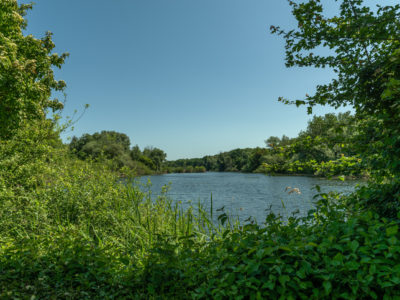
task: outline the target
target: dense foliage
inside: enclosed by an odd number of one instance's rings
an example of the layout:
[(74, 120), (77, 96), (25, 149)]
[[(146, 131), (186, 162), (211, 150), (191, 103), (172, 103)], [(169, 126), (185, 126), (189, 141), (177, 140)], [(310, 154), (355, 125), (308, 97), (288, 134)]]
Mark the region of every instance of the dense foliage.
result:
[[(286, 36), (288, 65), (330, 65), (337, 68), (339, 79), (330, 85), (318, 87), (316, 96), (307, 98), (311, 106), (320, 103), (340, 105), (348, 101), (356, 107), (356, 126), (355, 142), (348, 144), (346, 136), (353, 136), (351, 126), (343, 131), (330, 130), (329, 123), (354, 118), (349, 116), (314, 118), (305, 133), (294, 139), (273, 137), (268, 139), (268, 148), (233, 151), (215, 161), (216, 168), (252, 166), (257, 168), (265, 157), (283, 151), (306, 163), (313, 159), (321, 165), (327, 158), (351, 160), (358, 155), (367, 163), (372, 175), (371, 183), (349, 196), (319, 193), (314, 197), (315, 208), (302, 218), (294, 216), (285, 221), (271, 212), (260, 226), (250, 220), (244, 224), (237, 224), (223, 211), (216, 217), (207, 213), (201, 204), (185, 209), (170, 200), (165, 193), (156, 199), (151, 199), (151, 191), (145, 192), (128, 175), (122, 181), (113, 164), (120, 156), (139, 162), (141, 156), (149, 158), (157, 171), (165, 158), (159, 150), (132, 148), (126, 135), (113, 132), (104, 132), (73, 139), (73, 154), (60, 142), (56, 120), (48, 120), (43, 114), (49, 106), (50, 91), (56, 89), (52, 77), (24, 77), (25, 69), (4, 66), (10, 52), (7, 47), (20, 55), (29, 53), (31, 59), (47, 57), (46, 43), (13, 43), (15, 37), (36, 41), (20, 34), (25, 25), (22, 15), (27, 6), (18, 6), (14, 0), (3, 0), (0, 5), (0, 47), (0, 85), (9, 80), (0, 90), (1, 123), (10, 121), (10, 125), (0, 126), (0, 299), (201, 299), (400, 299), (399, 162), (398, 100), (399, 87), (398, 16), (399, 6), (383, 7), (373, 12), (359, 0), (342, 0), (340, 16), (324, 18), (319, 0), (303, 1), (299, 4), (290, 1), (299, 24), (299, 31), (276, 31)], [(320, 45), (327, 45), (336, 51), (336, 57), (302, 56), (303, 52)], [(25, 83), (29, 92), (35, 86), (44, 85), (44, 94), (19, 93), (18, 89), (3, 89)], [(369, 57), (371, 66), (380, 66), (371, 73), (365, 73), (369, 65), (357, 61)], [(35, 110), (28, 109), (27, 103), (34, 103)], [(12, 66), (16, 57), (9, 57)], [(331, 137), (323, 142), (325, 133)], [(324, 163), (334, 164), (335, 159)]]
[(272, 174), (299, 174), (314, 175), (324, 177), (344, 175), (349, 176), (362, 176), (367, 174), (367, 167), (358, 156), (356, 146), (358, 135), (359, 121), (349, 112), (336, 114), (331, 113), (323, 116), (315, 116), (309, 122), (306, 130), (300, 132), (296, 138), (290, 138), (285, 135), (281, 138), (274, 136), (269, 137), (265, 142), (267, 148), (257, 148), (237, 149), (212, 156), (206, 156), (202, 158), (184, 159), (166, 162), (166, 167), (175, 172), (209, 171), (226, 172), (254, 172)]
[[(296, 3), (290, 0), (294, 15), (298, 23), (298, 30), (283, 31), (278, 27), (271, 26), (272, 32), (284, 36), (286, 43), (286, 66), (296, 66), (331, 67), (338, 76), (329, 84), (318, 85), (314, 95), (307, 95), (304, 100), (287, 101), (281, 97), (281, 101), (298, 105), (307, 104), (310, 111), (316, 104), (339, 106), (351, 105), (355, 108), (357, 118), (365, 120), (361, 129), (364, 134), (362, 138), (363, 142), (358, 143), (359, 152), (374, 165), (374, 170), (383, 178), (400, 172), (398, 161), (400, 147), (398, 138), (400, 109), (399, 102), (399, 67), (400, 43), (399, 34), (400, 28), (399, 15), (400, 5), (388, 6), (377, 6), (376, 11), (363, 5), (361, 0), (342, 0), (340, 7), (340, 15), (331, 17), (323, 16), (323, 5), (317, 0), (312, 0), (302, 3)], [(322, 47), (330, 49), (329, 54), (316, 54), (311, 51), (317, 51)]]
[(55, 46), (51, 38), (52, 34), (48, 31), (42, 39), (36, 39), (32, 35), (24, 36), (22, 31), (26, 26), (26, 22), (23, 17), (27, 10), (31, 8), (30, 4), (18, 6), (16, 0), (3, 0), (0, 4), (0, 114), (0, 139), (10, 137), (16, 129), (24, 125), (26, 121), (43, 120), (46, 118), (46, 113), (49, 108), (55, 111), (61, 109), (64, 105), (57, 99), (50, 99), (52, 91), (62, 91), (65, 87), (65, 82), (54, 78), (52, 66), (60, 68), (68, 54), (59, 55), (51, 52)]
[(284, 136), (281, 139), (277, 137), (271, 137), (266, 140), (268, 151), (262, 158), (259, 170), (268, 173), (291, 174), (311, 174), (324, 177), (344, 175), (347, 176), (358, 176), (367, 175), (368, 166), (362, 162), (357, 153), (355, 144), (357, 140), (359, 132), (359, 121), (348, 112), (346, 113), (340, 113), (336, 115), (331, 113), (323, 116), (315, 116), (309, 121), (307, 129), (299, 133), (298, 137), (291, 139)]
[(69, 150), (79, 158), (84, 160), (91, 159), (99, 159), (106, 160), (114, 170), (128, 169), (139, 175), (157, 173), (186, 173), (211, 171), (218, 172), (252, 172), (272, 174), (302, 174), (326, 177), (343, 175), (348, 176), (362, 176), (367, 174), (367, 166), (363, 164), (357, 154), (356, 144), (359, 137), (358, 133), (361, 122), (348, 112), (336, 114), (331, 113), (321, 116), (315, 116), (309, 122), (306, 130), (301, 131), (296, 138), (270, 136), (265, 142), (266, 148), (256, 148), (236, 149), (226, 152), (222, 152), (216, 155), (209, 155), (201, 158), (181, 159), (173, 161), (166, 161), (166, 155), (164, 151), (158, 148), (148, 147), (141, 151), (138, 144), (131, 148), (129, 137), (125, 134), (112, 131), (104, 131), (92, 134), (84, 134), (79, 138), (73, 137), (69, 145)]
[[(117, 176), (103, 164), (82, 161), (70, 156), (64, 148), (55, 148), (44, 156), (36, 155), (35, 160), (24, 161), (24, 173), (1, 169), (1, 180), (9, 178), (7, 188), (1, 188), (0, 249), (0, 298), (89, 298), (98, 299), (164, 297), (169, 298), (271, 298), (284, 297), (317, 299), (339, 297), (347, 299), (392, 297), (400, 295), (399, 282), (400, 237), (398, 220), (386, 220), (369, 211), (359, 213), (356, 207), (349, 206), (350, 200), (320, 193), (316, 209), (303, 219), (291, 218), (288, 223), (270, 213), (262, 227), (251, 223), (239, 225), (228, 220), (226, 214), (219, 215), (219, 225), (215, 225), (201, 206), (184, 210), (163, 195), (153, 202), (149, 192), (143, 192), (135, 185), (120, 183)], [(18, 152), (14, 152), (15, 167), (20, 164)], [(8, 144), (2, 151), (14, 145)]]
[[(307, 94), (304, 100), (289, 101), (281, 98), (282, 102), (300, 105), (307, 104), (310, 112), (316, 104), (339, 106), (352, 105), (355, 109), (359, 127), (358, 141), (355, 145), (360, 156), (370, 167), (373, 184), (370, 188), (373, 193), (365, 193), (366, 199), (376, 193), (376, 183), (382, 191), (390, 190), (394, 198), (391, 202), (398, 202), (400, 167), (399, 159), (400, 155), (400, 72), (400, 41), (399, 36), (400, 26), (399, 17), (400, 5), (379, 6), (375, 9), (364, 6), (362, 0), (341, 0), (339, 15), (326, 17), (323, 13), (323, 6), (319, 0), (311, 0), (300, 3), (289, 1), (298, 24), (298, 29), (286, 31), (271, 25), (271, 31), (284, 37), (286, 41), (286, 65), (290, 67), (294, 66), (331, 67), (337, 75), (330, 83), (317, 86), (315, 94), (311, 96)], [(378, 211), (385, 216), (389, 214), (383, 202)], [(312, 52), (320, 52), (322, 47), (331, 50), (320, 54)], [(396, 215), (396, 210), (392, 210), (389, 215)], [(374, 201), (365, 200), (366, 205)]]
[(137, 145), (130, 149), (130, 139), (126, 134), (113, 131), (103, 131), (99, 133), (89, 134), (84, 134), (79, 138), (73, 137), (69, 145), (69, 150), (83, 160), (88, 159), (106, 159), (111, 165), (113, 170), (120, 170), (125, 167), (125, 169), (133, 170), (137, 175), (150, 174), (154, 172), (161, 172), (166, 155), (161, 149), (150, 147), (145, 148), (142, 152)]
[(246, 171), (250, 162), (250, 157), (257, 149), (246, 148), (248, 149), (237, 149), (227, 152), (223, 152), (216, 155), (209, 155), (202, 158), (182, 159), (177, 160), (173, 161), (168, 161), (165, 165), (175, 172), (182, 172), (201, 171), (229, 172), (242, 171)]

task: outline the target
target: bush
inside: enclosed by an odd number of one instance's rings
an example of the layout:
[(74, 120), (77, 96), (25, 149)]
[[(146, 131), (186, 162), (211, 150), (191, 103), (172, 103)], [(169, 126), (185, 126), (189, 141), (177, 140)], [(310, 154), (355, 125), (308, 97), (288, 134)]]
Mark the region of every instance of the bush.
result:
[(194, 240), (187, 241), (185, 248), (178, 254), (174, 251), (176, 246), (166, 241), (155, 249), (154, 254), (149, 257), (140, 281), (148, 287), (151, 295), (166, 295), (170, 297), (179, 297), (199, 299), (221, 299), (225, 298), (246, 299), (329, 299), (335, 298), (352, 299), (368, 298), (377, 299), (392, 299), (400, 296), (400, 247), (399, 220), (388, 221), (369, 211), (359, 213), (349, 210), (338, 196), (321, 194), (316, 209), (303, 218), (291, 218), (286, 222), (271, 213), (262, 227), (251, 222), (237, 230), (226, 230), (222, 237), (213, 240), (203, 246)]
[[(127, 179), (123, 181), (102, 162), (82, 161), (68, 154), (67, 149), (46, 147), (42, 144), (30, 143), (29, 153), (36, 153), (33, 159), (23, 155), (24, 136), (21, 132), (20, 138), (1, 143), (0, 196), (0, 297), (5, 298), (120, 298), (273, 298), (343, 298), (354, 299), (363, 298), (396, 297), (400, 295), (400, 240), (398, 219), (387, 220), (367, 209), (358, 210), (359, 203), (373, 203), (379, 193), (365, 187), (348, 199), (333, 195), (321, 194), (313, 211), (307, 217), (284, 220), (272, 214), (268, 215), (264, 224), (247, 223), (240, 227), (227, 221), (226, 213), (219, 217), (219, 224), (214, 224), (203, 209), (190, 207), (186, 210), (174, 203), (164, 193), (153, 202), (150, 192), (144, 192)], [(388, 187), (382, 203), (397, 202), (395, 185)]]
[(400, 184), (397, 179), (383, 184), (369, 183), (368, 185), (361, 187), (355, 196), (354, 202), (362, 205), (368, 209), (373, 211), (377, 213), (382, 217), (393, 219), (397, 218), (400, 211)]
[(327, 163), (323, 162), (318, 165), (315, 171), (315, 175), (320, 176), (324, 176), (326, 177), (338, 175), (355, 176), (363, 174), (364, 167), (361, 162), (361, 159), (354, 157), (347, 157), (343, 156), (339, 159), (326, 162)]
[(230, 234), (222, 241), (213, 245), (208, 253), (211, 257), (207, 266), (196, 266), (197, 270), (203, 270), (203, 274), (198, 275), (200, 285), (193, 294), (199, 298), (220, 298), (301, 299), (341, 298), (348, 299), (373, 298), (373, 299), (400, 296), (400, 246), (398, 229), (399, 221), (384, 222), (370, 212), (355, 217), (351, 217), (346, 222), (338, 220), (325, 221), (320, 224), (314, 224), (315, 227), (301, 225), (296, 221), (287, 225), (278, 224), (275, 217), (271, 218), (267, 228), (252, 226), (245, 228), (243, 232)]
[(332, 160), (325, 162), (323, 161), (319, 163), (315, 160), (302, 161), (296, 160), (283, 163), (264, 163), (255, 171), (269, 174), (273, 173), (290, 174), (302, 174), (313, 175), (321, 177), (329, 177), (342, 175), (351, 176), (360, 176), (366, 173), (365, 167), (360, 159), (356, 157), (347, 157), (343, 156), (336, 160)]

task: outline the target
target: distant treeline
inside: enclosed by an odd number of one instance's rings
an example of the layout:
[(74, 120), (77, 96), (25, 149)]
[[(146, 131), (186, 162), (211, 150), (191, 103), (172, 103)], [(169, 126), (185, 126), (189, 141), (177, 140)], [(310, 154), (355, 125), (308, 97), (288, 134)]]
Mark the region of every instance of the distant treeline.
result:
[(349, 112), (336, 114), (331, 113), (323, 116), (315, 116), (308, 123), (306, 130), (300, 132), (296, 138), (290, 138), (284, 135), (280, 138), (276, 136), (272, 136), (267, 139), (265, 148), (255, 148), (237, 149), (211, 156), (206, 156), (202, 158), (182, 159), (166, 162), (165, 165), (176, 172), (190, 172), (194, 170), (200, 170), (224, 172), (253, 172), (273, 174), (304, 174), (322, 176), (347, 175), (352, 176), (358, 176), (365, 172), (360, 160), (356, 155), (354, 144), (357, 134), (357, 123), (355, 117)]
[(141, 150), (138, 145), (131, 147), (129, 137), (125, 134), (112, 131), (104, 131), (92, 134), (85, 134), (79, 138), (73, 137), (69, 146), (70, 150), (81, 159), (106, 159), (114, 170), (120, 170), (124, 167), (135, 172), (139, 175), (157, 173), (186, 173), (211, 171), (220, 172), (253, 172), (273, 174), (303, 174), (323, 176), (344, 175), (358, 176), (364, 172), (361, 162), (356, 156), (357, 152), (353, 145), (357, 135), (357, 121), (349, 112), (336, 114), (331, 113), (323, 116), (315, 116), (309, 122), (306, 130), (302, 131), (295, 138), (271, 136), (265, 141), (266, 147), (238, 149), (207, 156), (201, 158), (181, 159), (173, 161), (166, 161), (166, 153), (159, 148), (148, 147)]
[(251, 149), (253, 148), (247, 148), (245, 149), (237, 149), (210, 156), (204, 156), (203, 158), (181, 159), (173, 161), (168, 161), (165, 163), (168, 168), (173, 170), (176, 172), (190, 172), (193, 170), (214, 171), (219, 172), (253, 172), (257, 166), (257, 162), (254, 162), (254, 157), (256, 157), (256, 153), (264, 150), (260, 148)]

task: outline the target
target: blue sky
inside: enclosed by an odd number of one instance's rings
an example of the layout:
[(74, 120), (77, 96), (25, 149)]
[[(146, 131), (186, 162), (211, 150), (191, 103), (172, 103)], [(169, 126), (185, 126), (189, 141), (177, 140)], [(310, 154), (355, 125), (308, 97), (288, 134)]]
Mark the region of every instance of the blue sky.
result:
[[(56, 71), (57, 78), (67, 81), (67, 101), (63, 116), (72, 116), (75, 109), (81, 111), (87, 102), (90, 107), (72, 130), (63, 134), (64, 142), (70, 136), (105, 130), (113, 130), (125, 133), (130, 137), (132, 145), (138, 144), (141, 148), (152, 146), (164, 149), (169, 160), (180, 158), (200, 157), (238, 148), (264, 146), (264, 140), (272, 135), (279, 136), (285, 134), (292, 137), (307, 126), (307, 122), (310, 118), (305, 109), (284, 105), (277, 101), (277, 97), (302, 98), (307, 93), (312, 93), (316, 84), (330, 81), (334, 74), (329, 70), (305, 69), (287, 69), (284, 65), (284, 40), (269, 33), (269, 25), (279, 25), (286, 28), (294, 28), (295, 24), (288, 3), (282, 0), (151, 0), (37, 0), (33, 10), (29, 12), (27, 32), (39, 38), (48, 30), (54, 33), (55, 53), (69, 52), (70, 56), (61, 70)], [(315, 109), (315, 113), (320, 115), (335, 110), (325, 107)], [(325, 1), (331, 5), (334, 1)]]

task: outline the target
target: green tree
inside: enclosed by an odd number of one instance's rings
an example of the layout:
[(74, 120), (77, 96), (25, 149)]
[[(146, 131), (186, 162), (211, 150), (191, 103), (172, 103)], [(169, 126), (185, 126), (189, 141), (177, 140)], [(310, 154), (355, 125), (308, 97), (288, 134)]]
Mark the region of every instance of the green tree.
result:
[(14, 134), (16, 129), (33, 120), (45, 120), (48, 109), (55, 111), (62, 109), (63, 105), (59, 100), (51, 97), (53, 91), (63, 91), (66, 85), (64, 81), (54, 79), (53, 67), (61, 68), (68, 53), (59, 55), (51, 52), (55, 46), (52, 40), (52, 33), (47, 32), (42, 39), (37, 39), (30, 35), (24, 36), (22, 31), (26, 28), (27, 22), (23, 17), (32, 6), (31, 4), (18, 5), (16, 0), (1, 0), (0, 5), (0, 139), (9, 138)]
[(217, 171), (218, 169), (217, 157), (215, 156), (204, 156), (203, 159), (204, 165), (207, 171)]
[[(293, 103), (299, 106), (304, 104), (308, 105), (308, 111), (312, 113), (312, 107), (318, 104), (323, 105), (330, 105), (336, 108), (341, 106), (352, 105), (355, 109), (358, 120), (368, 120), (361, 123), (362, 134), (359, 138), (363, 141), (358, 144), (359, 148), (364, 154), (364, 159), (369, 159), (382, 181), (385, 177), (400, 173), (400, 164), (398, 160), (400, 153), (400, 141), (399, 137), (400, 125), (400, 99), (399, 95), (400, 79), (400, 24), (399, 17), (400, 5), (388, 6), (379, 6), (374, 10), (364, 5), (362, 0), (341, 0), (339, 14), (334, 16), (325, 16), (324, 7), (319, 0), (309, 0), (304, 2), (288, 1), (292, 8), (292, 12), (298, 23), (298, 28), (286, 31), (271, 25), (271, 31), (284, 37), (286, 41), (286, 66), (313, 67), (320, 68), (331, 67), (337, 76), (330, 83), (317, 86), (315, 94), (308, 95), (303, 99), (291, 101), (281, 98), (284, 103)], [(318, 51), (325, 47), (330, 51)]]
[(230, 157), (231, 157), (233, 165), (233, 167), (236, 171), (240, 171), (244, 168), (248, 161), (250, 156), (250, 151), (247, 149), (235, 149), (229, 152), (228, 152)]
[(331, 150), (334, 155), (334, 159), (339, 158), (342, 154), (348, 156), (355, 155), (354, 140), (357, 133), (358, 124), (355, 117), (349, 112), (336, 114), (330, 113), (320, 116), (315, 116), (308, 123), (307, 129), (305, 131), (301, 131), (297, 139), (298, 140), (303, 140), (309, 137), (313, 140), (316, 145), (318, 143), (322, 146), (324, 146)]
[(233, 163), (231, 158), (226, 151), (217, 155), (217, 167), (219, 172), (230, 171), (232, 171)]
[(146, 147), (143, 151), (143, 155), (147, 157), (152, 161), (155, 166), (156, 171), (160, 171), (163, 163), (164, 163), (165, 160), (167, 155), (166, 154), (163, 150), (153, 147)]
[(249, 158), (249, 160), (245, 168), (244, 167), (244, 171), (248, 172), (252, 172), (258, 168), (261, 165), (263, 156), (267, 154), (267, 153), (266, 149), (261, 148), (257, 147), (258, 148), (253, 149), (253, 151)]
[(104, 154), (109, 158), (114, 158), (120, 156), (124, 153), (128, 153), (129, 155), (130, 142), (129, 138), (126, 134), (113, 131), (102, 131), (99, 133), (97, 132), (91, 135), (89, 134), (84, 134), (79, 138), (73, 137), (71, 141), (69, 146), (71, 150), (77, 154), (80, 158), (84, 159), (90, 156), (94, 158), (99, 157), (99, 155)]
[[(299, 134), (300, 137), (305, 136), (310, 136), (313, 138), (318, 137), (316, 136), (326, 137), (330, 140), (339, 138), (339, 139), (343, 136), (339, 134), (345, 131), (354, 130), (356, 129), (352, 127), (354, 125), (355, 119), (350, 112), (336, 114), (332, 113), (325, 114), (324, 116), (315, 116), (308, 123), (307, 129)], [(351, 134), (349, 131), (344, 134)]]
[(290, 138), (285, 135), (283, 135), (282, 138), (280, 138), (276, 136), (271, 136), (266, 140), (265, 141), (266, 147), (272, 149), (278, 147), (283, 147), (289, 145), (293, 142), (293, 139)]
[[(298, 66), (302, 67), (309, 66), (320, 68), (330, 67), (338, 76), (329, 83), (317, 86), (316, 93), (311, 96), (307, 94), (305, 99), (290, 102), (298, 105), (307, 104), (310, 109), (317, 104), (328, 104), (335, 107), (346, 105), (353, 105), (357, 112), (376, 112), (382, 110), (385, 105), (381, 100), (381, 95), (384, 89), (383, 85), (387, 82), (389, 74), (384, 72), (383, 67), (390, 63), (392, 55), (399, 47), (400, 40), (398, 35), (400, 28), (398, 13), (400, 6), (378, 6), (376, 12), (363, 5), (363, 0), (341, 0), (339, 16), (326, 17), (323, 13), (323, 7), (320, 0), (309, 0), (303, 3), (289, 2), (293, 10), (293, 14), (298, 22), (298, 28), (290, 31), (281, 30), (279, 27), (271, 26), (271, 32), (284, 36), (286, 43), (286, 63), (288, 67)], [(313, 53), (321, 47), (330, 49), (327, 55)]]
[(138, 145), (133, 146), (130, 152), (130, 155), (132, 159), (132, 160), (139, 161), (140, 157), (141, 157), (142, 153)]
[(318, 162), (327, 161), (335, 159), (335, 155), (333, 150), (327, 144), (325, 139), (318, 136), (314, 138), (310, 137), (311, 136), (307, 136), (303, 138), (298, 138), (295, 143), (292, 144), (290, 149), (289, 154), (292, 155), (292, 160), (296, 160), (305, 161), (315, 160)]

